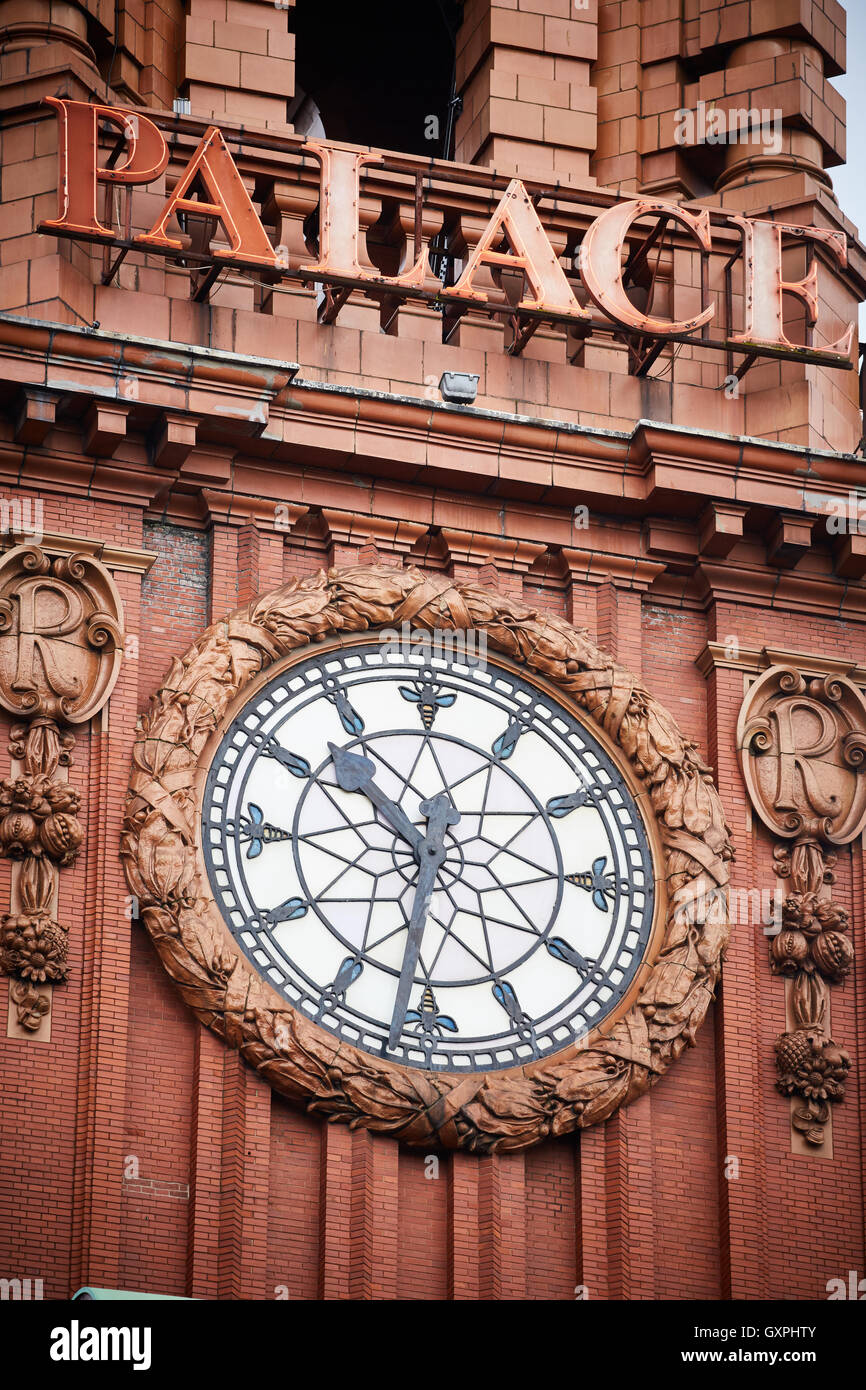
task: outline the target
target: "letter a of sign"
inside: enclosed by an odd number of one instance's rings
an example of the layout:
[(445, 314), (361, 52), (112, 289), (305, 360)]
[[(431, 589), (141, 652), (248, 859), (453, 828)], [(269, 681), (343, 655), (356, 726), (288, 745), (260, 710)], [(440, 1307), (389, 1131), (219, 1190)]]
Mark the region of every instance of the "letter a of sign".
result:
[[(214, 249), (213, 257), (233, 263), (275, 268), (276, 255), (252, 203), (223, 137), (217, 126), (210, 126), (205, 134), (151, 231), (136, 236), (135, 241), (146, 246), (183, 250), (184, 242), (168, 235), (166, 229), (169, 218), (179, 212), (218, 219), (227, 233), (231, 249)], [(187, 196), (197, 182), (211, 201), (200, 200)]]
[[(581, 308), (573, 293), (553, 248), (522, 182), (516, 178), (510, 183), (485, 231), (474, 249), (458, 282), (451, 288), (442, 289), (441, 299), (472, 304), (487, 302), (488, 294), (472, 287), (473, 278), (481, 266), (485, 265), (504, 270), (522, 270), (532, 292), (531, 299), (525, 295), (515, 307), (518, 312), (535, 312), (573, 321), (590, 320), (590, 312)], [(504, 238), (508, 239), (513, 255), (496, 249)]]
[[(57, 109), (59, 125), (58, 159), (60, 216), (41, 222), (39, 230), (71, 233), (76, 236), (109, 241), (114, 239), (115, 232), (99, 222), (96, 205), (98, 184), (147, 184), (159, 176), (168, 163), (168, 148), (163, 135), (151, 120), (137, 113), (129, 113), (103, 105), (60, 99), (48, 95), (43, 101)], [(102, 168), (98, 164), (98, 123), (100, 119), (120, 129), (127, 141), (127, 157), (125, 164)]]

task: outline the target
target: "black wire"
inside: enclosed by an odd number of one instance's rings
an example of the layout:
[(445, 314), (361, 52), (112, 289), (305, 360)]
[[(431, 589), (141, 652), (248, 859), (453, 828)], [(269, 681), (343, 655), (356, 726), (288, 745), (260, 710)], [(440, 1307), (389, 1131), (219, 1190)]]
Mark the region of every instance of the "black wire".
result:
[(459, 27), (459, 23), (453, 28), (447, 16), (441, 0), (436, 0), (437, 6), (444, 25), (452, 42), (456, 44), (456, 38)]
[(462, 106), (462, 99), (457, 95), (456, 88), (457, 81), (456, 68), (456, 50), (455, 52), (452, 73), (452, 78), (446, 120), (445, 134), (443, 144), (442, 158), (448, 160), (452, 157), (451, 150), (452, 139), (456, 131), (456, 117), (458, 113), (458, 108)]

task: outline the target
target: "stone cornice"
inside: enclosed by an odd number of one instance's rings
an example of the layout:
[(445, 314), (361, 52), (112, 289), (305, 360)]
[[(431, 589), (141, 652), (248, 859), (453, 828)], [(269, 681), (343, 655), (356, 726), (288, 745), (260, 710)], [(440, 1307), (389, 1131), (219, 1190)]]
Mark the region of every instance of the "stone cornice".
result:
[(108, 401), (126, 408), (146, 406), (218, 421), (232, 433), (257, 435), (267, 426), (270, 405), (297, 372), (297, 364), (114, 332), (40, 321), (2, 312), (0, 316), (0, 377), (23, 388)]
[(665, 564), (635, 555), (617, 554), (590, 549), (582, 550), (566, 548), (562, 552), (572, 582), (599, 584), (609, 581), (616, 587), (646, 592), (656, 578), (665, 571)]
[(14, 531), (0, 534), (0, 547), (7, 548), (21, 544), (36, 544), (47, 554), (66, 557), (75, 554), (83, 553), (101, 561), (109, 570), (146, 575), (159, 557), (157, 553), (65, 533), (43, 532), (37, 534)]
[(733, 605), (744, 604), (771, 610), (802, 612), (866, 622), (866, 582), (840, 580), (831, 574), (803, 569), (778, 570), (753, 562), (736, 562), (732, 559), (725, 564), (701, 563), (696, 572), (694, 592), (705, 607), (711, 603), (722, 602)]
[(646, 515), (652, 507), (696, 519), (710, 500), (748, 510), (752, 507), (807, 513), (806, 496), (833, 498), (852, 487), (860, 461), (851, 456), (747, 437), (738, 437), (642, 420), (629, 433), (468, 407), (456, 407), (414, 398), (295, 380), (272, 414), (268, 435), (276, 458), (280, 452), (279, 430), (303, 461), (333, 466), (335, 455), (362, 457), (373, 474), (400, 474), (408, 482), (435, 481), (440, 474), (474, 492), (495, 491), (555, 505), (584, 501), (605, 510), (615, 503), (625, 516)]
[(861, 686), (866, 686), (866, 665), (849, 659), (818, 656), (771, 647), (756, 648), (742, 647), (738, 644), (710, 641), (704, 648), (694, 663), (702, 675), (707, 678), (713, 670), (722, 669), (734, 670), (756, 675), (774, 665), (790, 666), (808, 676), (844, 676)]
[[(292, 363), (29, 320), (0, 313), (0, 377), (17, 386), (0, 446), (0, 473), (12, 486), (129, 502), (170, 516), (272, 525), (278, 503), (324, 508), (335, 539), (360, 536), (405, 555), (432, 525), (450, 533), (477, 532), (456, 547), (468, 556), (499, 554), (497, 563), (526, 574), (549, 545), (559, 548), (573, 580), (593, 582), (605, 578), (645, 590), (665, 574), (684, 578), (684, 598), (699, 607), (718, 600), (866, 619), (865, 557), (836, 547), (837, 574), (831, 574), (825, 532), (831, 502), (852, 489), (863, 465), (855, 457), (639, 419), (630, 433), (295, 378)], [(599, 525), (601, 549), (591, 546), (568, 512), (579, 503)], [(776, 545), (778, 570), (766, 562), (774, 521), (782, 513), (788, 529)], [(467, 495), (473, 497), (471, 527), (465, 522)]]
[[(613, 509), (635, 518), (656, 513), (695, 520), (710, 500), (746, 510), (752, 507), (814, 514), (822, 498), (832, 499), (853, 485), (860, 462), (851, 456), (812, 451), (799, 446), (640, 420), (630, 433), (373, 391), (367, 388), (294, 380), (295, 364), (69, 326), (44, 323), (4, 313), (0, 315), (0, 377), (27, 393), (94, 401), (151, 418), (151, 436), (158, 451), (167, 414), (177, 429), (205, 425), (214, 449), (229, 448), (243, 458), (245, 438), (255, 439), (255, 458), (272, 467), (292, 461), (330, 469), (360, 458), (365, 474), (483, 493), (489, 491), (559, 507), (580, 501), (603, 512)], [(156, 490), (170, 492), (175, 470), (185, 483), (196, 484), (197, 444), (179, 465), (171, 449), (160, 460)], [(42, 441), (27, 450), (35, 458), (47, 442)], [(201, 481), (217, 481), (211, 467)], [(99, 466), (110, 469), (112, 461), (101, 457)]]

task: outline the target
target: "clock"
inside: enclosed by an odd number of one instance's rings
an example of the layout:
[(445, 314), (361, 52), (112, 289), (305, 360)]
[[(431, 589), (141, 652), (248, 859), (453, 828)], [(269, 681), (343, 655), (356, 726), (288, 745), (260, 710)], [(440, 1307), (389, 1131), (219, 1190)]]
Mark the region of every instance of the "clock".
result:
[(726, 890), (731, 849), (718, 794), (695, 746), (645, 687), (570, 624), (483, 586), (392, 566), (357, 566), (294, 580), (208, 628), (170, 670), (137, 733), (121, 851), (141, 921), (187, 1005), (275, 1089), (326, 1118), (397, 1136), (402, 1142), (486, 1151), (517, 1149), (601, 1121), (651, 1088), (694, 1037), (711, 1000), (728, 934)]
[(430, 644), (400, 645), (380, 638), (346, 643), (293, 664), (257, 690), (229, 726), (210, 764), (202, 810), (202, 837), (212, 894), (229, 929), (249, 962), (292, 1006), (344, 1041), (408, 1066), (469, 1072), (512, 1067), (552, 1054), (580, 1040), (622, 1006), (648, 949), (654, 921), (655, 885), (648, 833), (637, 800), (609, 752), (551, 685), (527, 678), (506, 661), (433, 654)]

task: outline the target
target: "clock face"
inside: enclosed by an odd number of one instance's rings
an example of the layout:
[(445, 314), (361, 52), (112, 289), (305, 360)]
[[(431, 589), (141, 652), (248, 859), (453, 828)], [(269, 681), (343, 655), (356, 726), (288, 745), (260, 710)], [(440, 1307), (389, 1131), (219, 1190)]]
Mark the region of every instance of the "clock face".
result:
[(358, 641), (323, 651), (284, 669), (254, 694), (223, 736), (207, 775), (202, 811), (202, 844), (214, 898), (229, 929), (256, 970), (295, 1008), (347, 1043), (405, 1065), (466, 1073), (519, 1066), (578, 1042), (621, 1005), (650, 946), (655, 896), (652, 856), (642, 815), (622, 775), (598, 740), (547, 685), (531, 682), (499, 658), (476, 664), (415, 648)]

